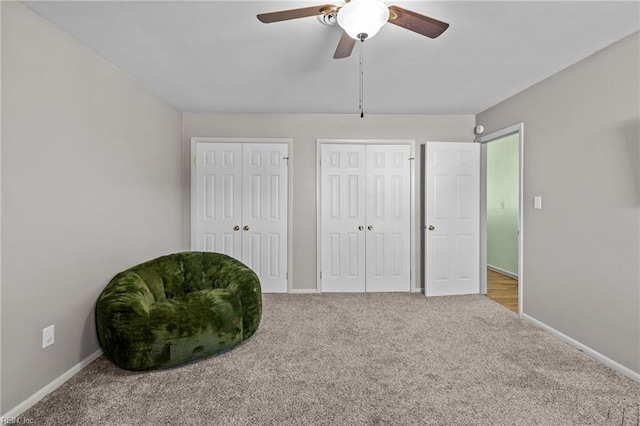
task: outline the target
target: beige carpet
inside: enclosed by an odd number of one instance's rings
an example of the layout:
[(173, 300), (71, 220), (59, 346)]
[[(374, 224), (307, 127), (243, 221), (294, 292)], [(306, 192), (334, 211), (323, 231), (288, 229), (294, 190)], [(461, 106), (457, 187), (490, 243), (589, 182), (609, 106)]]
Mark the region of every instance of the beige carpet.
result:
[(418, 294), (325, 294), (321, 295), (265, 295), (263, 321), (256, 335), (240, 346), (220, 356), (175, 369), (145, 373), (125, 372), (101, 357), (21, 416), (36, 425), (337, 425), (364, 424), (397, 425), (637, 425), (640, 420), (640, 384), (626, 378), (526, 322), (484, 296), (426, 298)]

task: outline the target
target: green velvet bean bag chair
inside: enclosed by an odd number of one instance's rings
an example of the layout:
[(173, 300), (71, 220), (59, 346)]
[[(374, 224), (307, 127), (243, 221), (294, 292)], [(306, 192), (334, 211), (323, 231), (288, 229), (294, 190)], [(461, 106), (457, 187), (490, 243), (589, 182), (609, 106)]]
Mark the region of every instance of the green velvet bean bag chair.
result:
[(185, 252), (164, 256), (133, 267), (116, 275), (105, 288), (97, 301), (96, 314), (98, 336), (107, 358), (123, 369), (130, 370), (149, 370), (173, 367), (221, 352), (234, 346), (253, 335), (260, 322), (262, 310), (261, 288), (257, 275), (241, 262), (224, 254), (207, 252)]

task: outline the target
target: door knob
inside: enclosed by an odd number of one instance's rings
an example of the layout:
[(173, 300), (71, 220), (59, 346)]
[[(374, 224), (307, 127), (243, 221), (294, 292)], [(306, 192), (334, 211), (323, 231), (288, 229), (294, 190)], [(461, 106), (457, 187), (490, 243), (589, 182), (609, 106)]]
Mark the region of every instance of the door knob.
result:
[(243, 228), (243, 230), (248, 231), (250, 229), (248, 225), (245, 225)]
[(233, 229), (234, 231), (238, 231), (240, 230), (240, 226), (238, 225), (234, 226)]
[(364, 227), (362, 226), (358, 226), (359, 231), (363, 231), (364, 229)]
[(371, 225), (370, 225), (366, 228), (371, 231), (372, 229), (373, 231), (373, 226)]
[(428, 230), (433, 231), (435, 228), (433, 225), (429, 225)]

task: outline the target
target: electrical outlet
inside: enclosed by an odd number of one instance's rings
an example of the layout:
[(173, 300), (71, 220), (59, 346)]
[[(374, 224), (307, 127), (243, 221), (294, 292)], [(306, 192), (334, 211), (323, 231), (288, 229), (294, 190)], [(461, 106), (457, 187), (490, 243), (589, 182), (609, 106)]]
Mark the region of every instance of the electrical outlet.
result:
[(42, 347), (43, 349), (53, 344), (54, 342), (54, 324), (43, 329), (42, 338)]

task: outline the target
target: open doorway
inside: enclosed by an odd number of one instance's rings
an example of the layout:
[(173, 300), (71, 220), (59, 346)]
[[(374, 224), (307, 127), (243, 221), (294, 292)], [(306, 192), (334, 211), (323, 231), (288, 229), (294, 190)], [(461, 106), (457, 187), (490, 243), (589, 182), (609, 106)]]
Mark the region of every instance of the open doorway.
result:
[(520, 124), (477, 139), (482, 145), (481, 155), (481, 291), (492, 299), (518, 314), (522, 313), (522, 214), (522, 158), (523, 126)]

